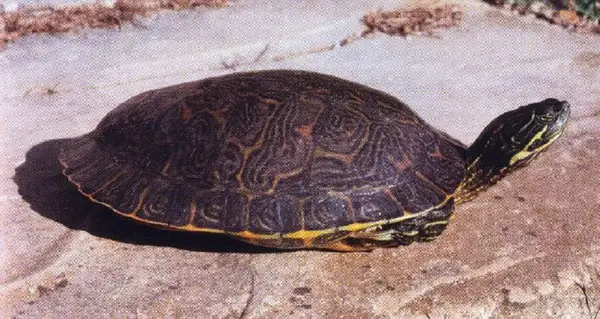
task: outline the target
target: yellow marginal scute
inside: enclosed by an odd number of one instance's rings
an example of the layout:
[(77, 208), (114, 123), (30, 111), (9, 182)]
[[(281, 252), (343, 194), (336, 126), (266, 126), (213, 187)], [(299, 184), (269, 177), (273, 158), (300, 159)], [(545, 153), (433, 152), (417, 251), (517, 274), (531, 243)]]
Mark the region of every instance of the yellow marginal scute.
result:
[[(342, 231), (353, 232), (364, 230), (368, 228), (382, 225), (399, 223), (403, 221), (421, 216), (444, 205), (448, 199), (436, 206), (424, 211), (413, 214), (406, 214), (397, 218), (381, 220), (380, 221), (364, 223), (355, 223), (339, 227), (320, 230), (301, 230), (289, 233), (260, 234), (245, 230), (240, 232), (230, 232), (220, 229), (202, 227), (198, 227), (190, 223), (180, 226), (141, 218), (135, 215), (141, 208), (147, 194), (147, 189), (144, 189), (140, 195), (137, 206), (132, 213), (124, 213), (107, 203), (98, 200), (83, 191), (80, 184), (76, 182), (68, 175), (64, 174), (68, 180), (77, 186), (78, 190), (92, 201), (109, 208), (120, 215), (137, 221), (145, 224), (149, 224), (161, 228), (183, 231), (213, 233), (224, 234), (250, 240), (262, 240), (293, 239), (300, 239), (305, 240), (308, 244), (313, 239), (317, 237)], [(191, 210), (195, 210), (195, 203), (191, 203)], [(65, 166), (63, 173), (68, 169)]]
[(283, 235), (284, 238), (301, 239), (306, 239), (315, 238), (319, 236), (325, 235), (329, 233), (333, 233), (334, 229), (328, 229), (324, 230), (301, 230)]
[(141, 218), (136, 216), (135, 215), (140, 209), (147, 194), (147, 189), (144, 189), (140, 195), (137, 206), (135, 208), (131, 213), (125, 213), (117, 209), (109, 204), (96, 199), (90, 194), (83, 191), (80, 184), (73, 180), (70, 175), (66, 174), (67, 166), (63, 164), (63, 173), (71, 183), (72, 183), (77, 187), (78, 191), (92, 201), (108, 208), (120, 215), (145, 224), (153, 225), (159, 228), (185, 231), (215, 233), (225, 233), (225, 231), (218, 229), (197, 227), (191, 224), (189, 224), (182, 226), (177, 226), (166, 223), (159, 222)]
[(168, 227), (173, 228), (178, 230), (196, 232), (217, 233), (221, 234), (225, 233), (225, 231), (218, 229), (199, 227), (195, 226), (191, 224), (186, 224), (188, 225), (180, 226), (173, 226), (171, 225)]
[(248, 231), (234, 232), (224, 232), (230, 235), (247, 239), (268, 239), (278, 239), (282, 238), (287, 239), (312, 239), (317, 237), (342, 231), (353, 232), (364, 230), (370, 227), (399, 223), (405, 220), (415, 218), (426, 214), (430, 211), (442, 207), (445, 202), (437, 206), (419, 213), (406, 215), (392, 219), (365, 223), (355, 223), (339, 227), (320, 230), (301, 230), (289, 233), (279, 234), (281, 233), (267, 234), (259, 234)]
[(261, 234), (255, 233), (248, 231), (244, 231), (240, 232), (227, 232), (227, 234), (247, 239), (261, 239), (263, 240), (268, 239), (272, 240), (273, 239), (280, 239), (281, 237), (280, 233), (266, 234)]
[(370, 227), (375, 226), (386, 223), (386, 221), (380, 221), (382, 222), (362, 223), (356, 223), (343, 226), (336, 228), (332, 228), (320, 230), (301, 230), (291, 233), (283, 234), (282, 238), (291, 238), (302, 239), (313, 238), (342, 231), (353, 232), (362, 230)]

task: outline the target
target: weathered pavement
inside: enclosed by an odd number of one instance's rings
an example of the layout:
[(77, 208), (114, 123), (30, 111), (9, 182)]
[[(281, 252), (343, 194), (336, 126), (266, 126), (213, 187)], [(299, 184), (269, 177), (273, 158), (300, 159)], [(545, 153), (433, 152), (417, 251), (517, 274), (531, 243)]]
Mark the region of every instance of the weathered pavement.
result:
[[(292, 6), (283, 1), (238, 1), (228, 8), (159, 14), (119, 31), (95, 30), (69, 35), (28, 37), (0, 52), (0, 108), (2, 125), (0, 131), (0, 217), (0, 312), (3, 317), (33, 318), (46, 317), (277, 317), (281, 316), (362, 318), (367, 317), (586, 317), (600, 306), (600, 165), (596, 164), (600, 154), (600, 41), (593, 35), (573, 34), (561, 28), (482, 5), (462, 2), (465, 18), (459, 28), (439, 31), (437, 36), (406, 39), (375, 34), (340, 47), (340, 42), (363, 30), (358, 19), (371, 8), (390, 8), (391, 1), (366, 1), (344, 6), (332, 1), (304, 1)], [(551, 96), (570, 101), (573, 117), (566, 135), (528, 168), (513, 174), (471, 203), (460, 206), (453, 221), (441, 238), (431, 243), (364, 253), (345, 254), (309, 251), (273, 253), (214, 236), (159, 231), (125, 221), (104, 208), (90, 203), (61, 177), (56, 155), (64, 139), (90, 131), (107, 111), (130, 96), (149, 89), (240, 70), (271, 68), (307, 69), (332, 74), (375, 87), (401, 98), (433, 125), (469, 144), (492, 118), (506, 110)]]

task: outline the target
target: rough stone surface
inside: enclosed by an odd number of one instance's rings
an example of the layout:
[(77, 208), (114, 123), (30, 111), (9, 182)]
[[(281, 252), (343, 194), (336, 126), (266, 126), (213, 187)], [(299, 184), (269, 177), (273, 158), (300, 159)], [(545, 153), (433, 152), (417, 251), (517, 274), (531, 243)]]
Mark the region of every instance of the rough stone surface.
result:
[(522, 305), (526, 305), (532, 302), (537, 299), (536, 295), (519, 287), (517, 287), (513, 288), (507, 289), (507, 301), (511, 304), (513, 304), (517, 306)]
[[(360, 16), (371, 8), (390, 6), (390, 2), (368, 1), (347, 4), (325, 1), (298, 1), (292, 6), (286, 1), (239, 1), (226, 9), (165, 13), (118, 31), (97, 30), (68, 35), (31, 37), (17, 41), (0, 54), (0, 151), (0, 313), (15, 318), (114, 317), (319, 317), (372, 318), (402, 317), (439, 318), (488, 317), (587, 317), (600, 306), (600, 164), (600, 90), (600, 43), (595, 36), (570, 33), (556, 26), (470, 2), (460, 2), (465, 13), (462, 25), (430, 37), (397, 38), (376, 33), (340, 47), (340, 41), (361, 31)], [(126, 221), (77, 193), (61, 175), (56, 155), (65, 138), (88, 132), (114, 106), (132, 95), (150, 89), (238, 70), (284, 68), (315, 70), (347, 78), (384, 90), (404, 100), (432, 124), (469, 144), (490, 120), (506, 110), (551, 96), (568, 100), (572, 105), (572, 120), (565, 136), (529, 167), (510, 176), (472, 202), (459, 206), (453, 221), (440, 239), (430, 243), (351, 254), (311, 251), (273, 252), (212, 235), (166, 232)]]

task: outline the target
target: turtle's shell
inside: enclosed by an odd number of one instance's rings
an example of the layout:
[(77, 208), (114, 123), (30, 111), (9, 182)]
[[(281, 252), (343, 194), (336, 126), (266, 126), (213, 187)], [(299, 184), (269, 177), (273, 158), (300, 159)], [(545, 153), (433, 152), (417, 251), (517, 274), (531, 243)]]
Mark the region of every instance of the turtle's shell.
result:
[(248, 241), (255, 240), (267, 245), (270, 239), (276, 247), (298, 247), (315, 246), (334, 237), (376, 225), (398, 222), (418, 213), (422, 213), (448, 200), (465, 176), (465, 160), (461, 148), (444, 134), (430, 127), (402, 102), (382, 92), (331, 76), (301, 71), (264, 71), (227, 75), (146, 92), (128, 100), (109, 113), (94, 131), (66, 143), (59, 157), (67, 177), (88, 197), (111, 208), (118, 213), (157, 226), (183, 230), (226, 233)]

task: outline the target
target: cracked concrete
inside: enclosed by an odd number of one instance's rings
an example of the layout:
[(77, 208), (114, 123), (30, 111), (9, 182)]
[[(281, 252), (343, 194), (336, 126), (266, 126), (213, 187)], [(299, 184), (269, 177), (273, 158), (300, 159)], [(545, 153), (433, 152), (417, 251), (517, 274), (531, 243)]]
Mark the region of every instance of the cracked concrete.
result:
[[(475, 317), (589, 317), (600, 305), (600, 187), (597, 160), (600, 155), (600, 93), (595, 85), (600, 79), (600, 43), (593, 35), (573, 34), (559, 27), (484, 5), (458, 1), (465, 14), (462, 24), (431, 37), (398, 38), (376, 33), (339, 47), (340, 41), (363, 31), (358, 19), (369, 9), (392, 6), (392, 1), (340, 3), (325, 1), (297, 1), (293, 7), (282, 1), (239, 1), (227, 9), (166, 13), (142, 21), (143, 28), (131, 26), (121, 31), (95, 30), (68, 35), (30, 37), (17, 41), (0, 54), (0, 104), (3, 132), (0, 136), (0, 204), (3, 212), (0, 233), (0, 313), (16, 318), (103, 317), (325, 317), (370, 318), (403, 317), (440, 318)], [(167, 232), (132, 223), (85, 199), (62, 177), (56, 156), (64, 139), (90, 131), (105, 114), (126, 98), (145, 90), (239, 70), (278, 68), (307, 69), (332, 74), (381, 89), (408, 103), (430, 123), (468, 144), (498, 113), (551, 96), (570, 101), (573, 118), (565, 135), (527, 169), (515, 173), (470, 203), (458, 207), (455, 218), (443, 235), (434, 242), (365, 253), (346, 254), (314, 251), (274, 252), (213, 235)]]

